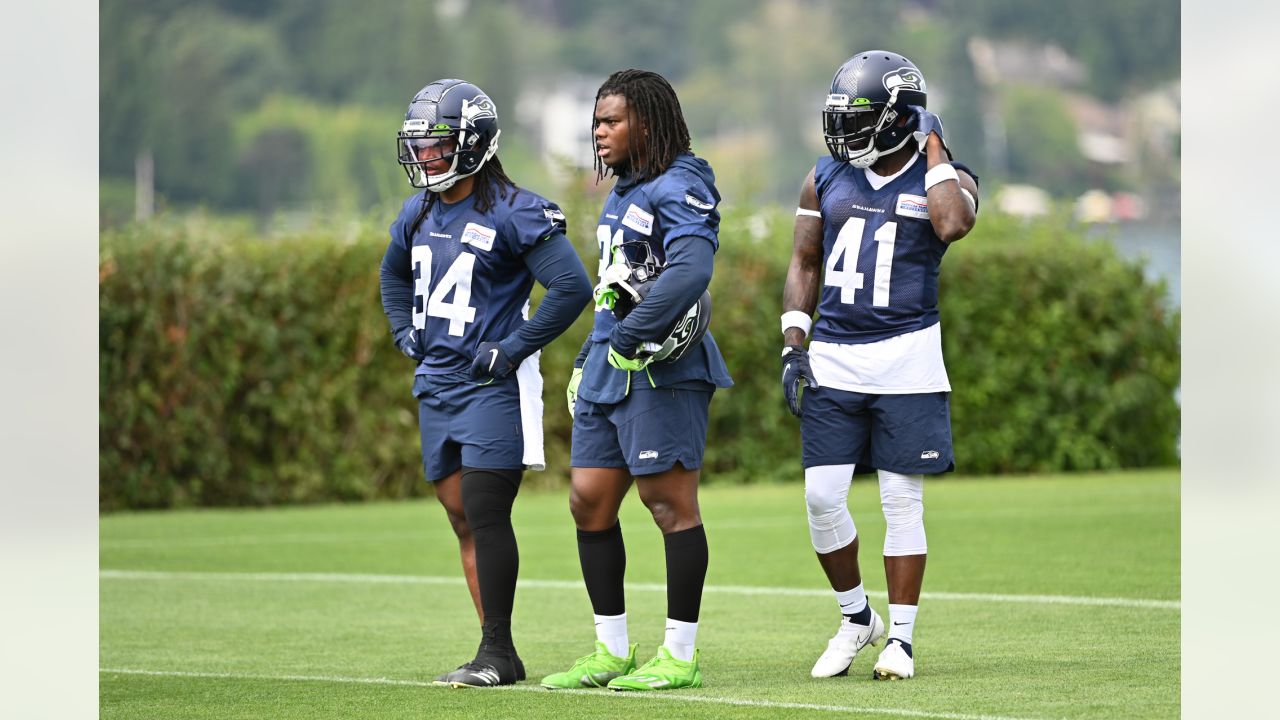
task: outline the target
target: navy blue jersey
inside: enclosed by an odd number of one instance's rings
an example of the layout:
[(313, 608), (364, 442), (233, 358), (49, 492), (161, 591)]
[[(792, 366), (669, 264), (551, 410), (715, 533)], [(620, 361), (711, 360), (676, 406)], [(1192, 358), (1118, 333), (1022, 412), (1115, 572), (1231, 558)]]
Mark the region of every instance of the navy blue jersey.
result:
[(475, 194), (451, 206), (438, 198), (412, 237), (405, 237), (422, 207), (422, 193), (408, 199), (390, 229), (393, 247), (407, 250), (414, 282), (412, 322), (422, 338), (426, 357), (416, 370), (418, 374), (440, 374), (468, 370), (477, 347), (482, 341), (500, 341), (519, 328), (527, 319), (529, 295), (535, 279), (522, 258), (536, 243), (552, 235), (565, 233), (564, 216), (556, 204), (523, 188), (507, 199), (499, 199), (484, 214), (474, 209)]
[[(665, 263), (669, 244), (678, 239), (689, 237), (705, 239), (716, 250), (720, 217), (717, 207), (720, 197), (714, 183), (714, 173), (705, 161), (690, 154), (680, 154), (665, 172), (653, 180), (638, 182), (628, 178), (619, 179), (606, 201), (597, 228), (597, 241), (600, 252), (599, 275), (610, 264), (614, 249), (625, 242), (645, 241), (657, 260)], [(607, 342), (617, 321), (612, 312), (597, 307), (590, 339), (593, 345), (578, 392), (580, 396), (592, 402), (616, 403), (626, 396), (630, 381), (626, 373), (614, 369), (606, 362)], [(688, 381), (727, 387), (733, 384), (712, 335), (708, 330), (701, 344), (676, 362), (649, 366), (649, 379), (659, 386), (669, 386)]]
[(924, 181), (927, 164), (921, 156), (903, 173), (878, 190), (872, 188), (863, 170), (824, 156), (816, 164), (815, 185), (823, 223), (823, 285), (812, 339), (847, 344), (870, 343), (922, 329), (938, 322), (938, 273), (947, 245), (938, 238), (929, 219)]

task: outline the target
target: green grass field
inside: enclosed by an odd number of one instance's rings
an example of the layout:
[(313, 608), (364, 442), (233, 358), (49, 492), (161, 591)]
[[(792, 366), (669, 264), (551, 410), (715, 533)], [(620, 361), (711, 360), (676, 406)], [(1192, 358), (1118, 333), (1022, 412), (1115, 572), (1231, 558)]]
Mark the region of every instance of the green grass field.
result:
[[(480, 632), (443, 513), (434, 500), (345, 506), (107, 515), (101, 518), (100, 702), (101, 718), (509, 718), (644, 717), (779, 718), (849, 715), (872, 718), (1171, 718), (1179, 715), (1180, 665), (1179, 473), (1173, 470), (1090, 475), (930, 481), (925, 494), (930, 559), (915, 637), (917, 677), (907, 682), (878, 683), (869, 679), (877, 650), (858, 656), (848, 677), (814, 681), (807, 672), (837, 625), (838, 611), (809, 545), (801, 486), (712, 486), (701, 491), (711, 557), (699, 635), (704, 688), (637, 695), (595, 690), (550, 692), (536, 681), (590, 651), (594, 635), (565, 492), (526, 493), (516, 503), (515, 522), (523, 559), (513, 627), (531, 680), (498, 690), (455, 690), (431, 686), (431, 678), (471, 658)], [(661, 537), (633, 492), (624, 506), (622, 523), (628, 546), (628, 610), (632, 637), (646, 660), (662, 640), (665, 600)], [(887, 613), (880, 553), (884, 529), (874, 482), (859, 477), (849, 498), (862, 541), (863, 574), (875, 609)]]

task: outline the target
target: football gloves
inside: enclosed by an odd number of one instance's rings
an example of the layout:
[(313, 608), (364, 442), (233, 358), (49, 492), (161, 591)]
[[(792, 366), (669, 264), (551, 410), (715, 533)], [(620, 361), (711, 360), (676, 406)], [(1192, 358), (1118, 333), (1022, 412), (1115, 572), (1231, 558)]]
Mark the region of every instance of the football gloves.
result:
[(498, 342), (481, 342), (478, 347), (476, 355), (470, 367), (470, 374), (471, 378), (488, 382), (505, 378), (516, 368), (516, 364), (512, 362)]
[(945, 139), (942, 122), (938, 115), (919, 106), (913, 105), (908, 108), (913, 111), (917, 120), (917, 127), (913, 135), (918, 144), (921, 153), (925, 153), (928, 136), (932, 133), (937, 133), (949, 160), (953, 158)]
[(629, 358), (625, 356), (617, 350), (610, 343), (608, 355), (608, 361), (610, 365), (616, 369), (635, 372), (645, 370), (652, 362), (655, 356), (650, 352), (639, 352), (635, 358)]
[(571, 373), (570, 379), (566, 391), (566, 395), (569, 412), (572, 418), (575, 412), (577, 391), (583, 375), (583, 367), (574, 367)]
[(819, 387), (812, 371), (808, 351), (801, 345), (789, 345), (784, 348), (782, 355), (783, 368), (782, 375), (782, 382), (785, 396), (790, 412), (797, 417), (802, 417), (802, 412), (800, 402), (800, 387), (802, 383), (811, 389)]
[(394, 339), (397, 347), (405, 356), (419, 363), (425, 358), (425, 354), (421, 350), (418, 344), (416, 332), (416, 328), (412, 327), (408, 327), (397, 334)]

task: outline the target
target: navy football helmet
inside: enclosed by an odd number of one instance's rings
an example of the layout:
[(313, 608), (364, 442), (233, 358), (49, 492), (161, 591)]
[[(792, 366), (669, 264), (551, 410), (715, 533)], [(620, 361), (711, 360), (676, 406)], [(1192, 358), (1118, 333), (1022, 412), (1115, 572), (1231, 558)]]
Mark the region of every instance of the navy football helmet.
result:
[[(606, 271), (606, 277), (618, 295), (612, 309), (616, 318), (621, 321), (645, 299), (666, 265), (655, 258), (647, 241), (628, 241), (615, 248), (615, 262)], [(700, 298), (683, 314), (677, 319), (670, 329), (659, 334), (660, 340), (642, 342), (638, 350), (638, 356), (651, 356), (654, 363), (674, 362), (684, 356), (701, 342), (709, 327), (712, 307), (709, 291), (704, 291)]]
[[(476, 173), (497, 151), (500, 132), (495, 103), (477, 86), (459, 79), (442, 79), (429, 84), (420, 90), (410, 102), (397, 140), (399, 161), (413, 186), (435, 192), (447, 190), (460, 180)], [(448, 162), (448, 170), (429, 174), (428, 166), (442, 162)]]
[[(823, 111), (824, 137), (831, 156), (837, 161), (848, 162), (860, 168), (870, 167), (881, 157), (902, 148), (912, 138), (915, 122), (910, 105), (926, 107), (927, 93), (925, 80), (919, 69), (906, 57), (888, 51), (871, 51), (857, 54), (841, 66), (835, 74)], [(896, 124), (902, 116), (912, 120), (903, 126)]]

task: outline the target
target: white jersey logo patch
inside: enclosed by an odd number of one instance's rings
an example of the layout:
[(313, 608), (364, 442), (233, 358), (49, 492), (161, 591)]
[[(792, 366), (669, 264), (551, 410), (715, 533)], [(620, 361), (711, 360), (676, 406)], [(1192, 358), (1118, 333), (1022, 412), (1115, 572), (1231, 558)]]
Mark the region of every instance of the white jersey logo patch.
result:
[(703, 210), (710, 210), (715, 206), (711, 203), (703, 201), (690, 194), (686, 194), (685, 199), (688, 204), (696, 208)]
[(907, 194), (899, 194), (896, 210), (896, 214), (903, 216), (921, 219), (929, 219), (927, 202), (927, 198), (923, 196)]
[(486, 251), (491, 251), (496, 236), (496, 230), (479, 225), (475, 223), (468, 223), (465, 227), (461, 237), (461, 242)]
[(648, 237), (652, 233), (653, 215), (644, 211), (634, 204), (630, 204), (622, 220), (622, 224), (635, 230)]

